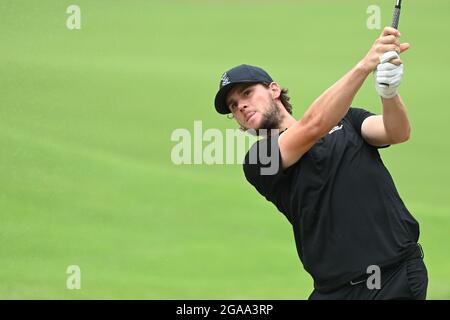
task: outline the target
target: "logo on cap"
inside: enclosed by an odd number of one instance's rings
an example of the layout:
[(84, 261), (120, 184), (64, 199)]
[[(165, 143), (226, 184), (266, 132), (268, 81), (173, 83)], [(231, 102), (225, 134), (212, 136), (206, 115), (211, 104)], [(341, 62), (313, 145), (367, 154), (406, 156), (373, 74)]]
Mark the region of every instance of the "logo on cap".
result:
[(221, 77), (221, 87), (222, 87), (230, 83), (229, 77), (227, 73), (225, 72)]

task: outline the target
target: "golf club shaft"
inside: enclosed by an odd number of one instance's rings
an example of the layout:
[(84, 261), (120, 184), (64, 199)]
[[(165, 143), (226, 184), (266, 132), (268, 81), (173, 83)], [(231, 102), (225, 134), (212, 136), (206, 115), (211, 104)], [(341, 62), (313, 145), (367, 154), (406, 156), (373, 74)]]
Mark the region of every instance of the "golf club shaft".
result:
[(392, 25), (393, 28), (398, 29), (399, 22), (401, 9), (401, 0), (397, 0), (396, 7), (395, 5), (394, 11)]

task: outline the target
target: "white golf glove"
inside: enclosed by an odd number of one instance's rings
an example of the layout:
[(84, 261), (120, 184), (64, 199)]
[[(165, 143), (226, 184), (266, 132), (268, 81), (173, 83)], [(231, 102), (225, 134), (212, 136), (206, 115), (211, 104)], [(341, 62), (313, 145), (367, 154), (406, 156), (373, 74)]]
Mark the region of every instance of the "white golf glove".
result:
[(403, 64), (398, 66), (391, 63), (389, 61), (396, 58), (400, 58), (396, 51), (391, 51), (383, 54), (380, 58), (380, 63), (377, 68), (374, 72), (375, 84), (376, 89), (379, 95), (384, 98), (394, 98), (397, 94), (397, 90), (401, 82), (403, 75)]

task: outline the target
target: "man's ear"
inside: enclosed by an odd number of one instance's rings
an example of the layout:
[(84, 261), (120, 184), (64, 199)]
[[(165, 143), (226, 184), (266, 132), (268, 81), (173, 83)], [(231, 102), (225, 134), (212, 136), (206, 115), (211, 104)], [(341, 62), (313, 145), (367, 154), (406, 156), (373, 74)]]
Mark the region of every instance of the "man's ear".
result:
[(281, 94), (281, 88), (278, 83), (274, 82), (273, 82), (269, 84), (269, 89), (271, 92), (272, 98), (275, 99), (279, 98)]

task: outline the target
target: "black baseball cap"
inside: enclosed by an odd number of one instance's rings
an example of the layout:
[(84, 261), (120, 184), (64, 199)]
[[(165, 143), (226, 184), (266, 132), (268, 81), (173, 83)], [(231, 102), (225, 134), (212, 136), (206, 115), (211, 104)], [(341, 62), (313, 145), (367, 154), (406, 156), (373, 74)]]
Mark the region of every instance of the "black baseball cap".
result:
[(231, 89), (237, 84), (248, 83), (269, 83), (273, 82), (273, 81), (269, 74), (261, 68), (254, 66), (243, 64), (233, 68), (222, 74), (219, 85), (219, 90), (216, 95), (215, 100), (215, 107), (217, 112), (221, 114), (227, 114), (231, 113), (226, 103), (226, 98)]

